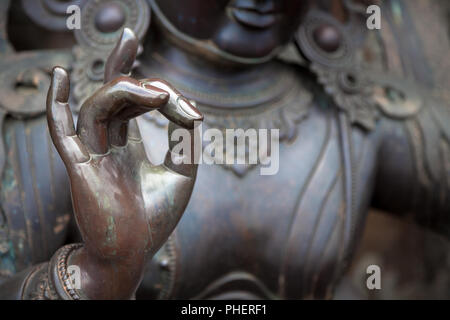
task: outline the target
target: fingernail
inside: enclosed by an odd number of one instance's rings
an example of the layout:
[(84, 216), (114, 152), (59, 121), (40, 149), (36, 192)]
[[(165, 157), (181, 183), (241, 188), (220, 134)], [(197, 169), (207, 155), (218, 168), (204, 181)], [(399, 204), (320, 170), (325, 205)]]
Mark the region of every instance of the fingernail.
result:
[(194, 120), (202, 121), (203, 120), (203, 116), (197, 108), (196, 108), (182, 97), (180, 97), (177, 102), (178, 102), (178, 105), (183, 112), (187, 115)]
[(168, 100), (169, 98), (169, 94), (165, 92), (160, 93), (157, 97), (158, 99), (163, 100)]
[(52, 78), (52, 90), (53, 96), (55, 101), (63, 103), (65, 103), (68, 101), (69, 91), (69, 78), (66, 70), (60, 67), (55, 67), (54, 69), (53, 67)]
[(136, 39), (136, 35), (135, 35), (134, 31), (127, 27), (125, 29), (124, 27), (121, 38), (123, 40), (134, 39), (132, 40)]

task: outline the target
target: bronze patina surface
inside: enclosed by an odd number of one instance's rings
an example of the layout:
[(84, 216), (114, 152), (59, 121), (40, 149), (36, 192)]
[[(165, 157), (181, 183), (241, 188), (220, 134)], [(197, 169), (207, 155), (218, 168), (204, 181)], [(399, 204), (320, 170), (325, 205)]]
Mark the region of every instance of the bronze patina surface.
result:
[[(448, 17), (437, 15), (449, 4), (438, 0), (426, 2), (397, 0), (381, 1), (382, 30), (366, 29), (366, 1), (224, 0), (207, 1), (193, 0), (81, 0), (2, 1), (0, 5), (0, 209), (0, 298), (29, 299), (227, 299), (332, 298), (336, 287), (351, 262), (365, 225), (368, 210), (371, 205), (450, 238), (450, 125), (448, 59)], [(202, 152), (207, 159), (213, 159), (204, 141), (203, 150), (194, 147), (195, 134), (212, 128), (224, 133), (229, 129), (279, 129), (279, 168), (275, 175), (260, 175), (261, 164), (203, 164), (174, 162)], [(175, 154), (171, 133), (180, 128), (188, 129), (193, 153)], [(81, 29), (67, 30), (62, 9), (73, 3), (81, 7)], [(68, 267), (74, 265), (81, 269), (81, 288), (71, 287)], [(246, 146), (244, 158), (261, 149), (270, 156), (276, 153), (268, 146)], [(233, 149), (247, 142), (239, 138), (224, 149), (224, 155), (237, 158)], [(432, 37), (422, 28), (431, 20)]]

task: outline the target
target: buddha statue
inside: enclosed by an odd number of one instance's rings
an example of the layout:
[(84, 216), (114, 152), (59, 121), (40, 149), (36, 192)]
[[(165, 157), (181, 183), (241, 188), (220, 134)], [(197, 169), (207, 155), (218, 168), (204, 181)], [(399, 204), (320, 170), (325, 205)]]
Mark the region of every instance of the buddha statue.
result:
[[(422, 32), (409, 26), (433, 10), (429, 7), (417, 16), (417, 6), (405, 1), (388, 1), (391, 5), (381, 4), (382, 30), (366, 29), (366, 1), (230, 0), (100, 0), (3, 1), (0, 7), (0, 92), (1, 130), (0, 299), (332, 299), (336, 285), (347, 268), (360, 238), (370, 205), (414, 221), (447, 237), (450, 233), (450, 115), (448, 107), (448, 77), (431, 63)], [(234, 132), (230, 142), (211, 151), (212, 135), (197, 135), (205, 131), (226, 134)], [(173, 133), (179, 129), (188, 133), (190, 151), (177, 152)], [(68, 29), (66, 9), (74, 5), (80, 7), (80, 28)], [(272, 133), (252, 144), (252, 133), (267, 130)], [(72, 281), (73, 267), (80, 272), (77, 287)], [(247, 161), (255, 154), (267, 156), (254, 162)], [(198, 152), (203, 155), (203, 164), (193, 161)], [(218, 150), (228, 161), (219, 161)], [(436, 50), (435, 59), (446, 56)], [(446, 32), (437, 27), (436, 36)], [(407, 29), (408, 38), (400, 36)]]

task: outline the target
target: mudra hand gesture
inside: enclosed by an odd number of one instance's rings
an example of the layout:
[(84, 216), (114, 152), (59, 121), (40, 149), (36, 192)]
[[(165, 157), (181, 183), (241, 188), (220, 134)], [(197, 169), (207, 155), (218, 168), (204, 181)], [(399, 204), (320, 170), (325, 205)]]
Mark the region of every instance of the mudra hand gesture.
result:
[[(54, 68), (47, 100), (47, 116), (51, 137), (66, 167), (70, 179), (73, 205), (77, 222), (85, 245), (71, 255), (69, 263), (77, 265), (81, 268), (81, 291), (89, 299), (119, 299), (132, 297), (142, 278), (145, 263), (165, 242), (181, 217), (188, 202), (194, 185), (197, 168), (196, 164), (178, 164), (172, 161), (172, 151), (168, 151), (164, 163), (158, 166), (152, 165), (147, 158), (135, 117), (156, 108), (169, 119), (173, 128), (175, 124), (194, 132), (194, 121), (202, 121), (202, 114), (168, 84), (159, 79), (136, 80), (128, 76), (134, 63), (138, 47), (138, 40), (131, 30), (125, 29), (118, 43), (108, 59), (105, 69), (105, 85), (88, 98), (81, 108), (76, 132), (69, 106), (69, 78), (67, 72), (59, 67)], [(173, 155), (180, 158), (184, 155)]]

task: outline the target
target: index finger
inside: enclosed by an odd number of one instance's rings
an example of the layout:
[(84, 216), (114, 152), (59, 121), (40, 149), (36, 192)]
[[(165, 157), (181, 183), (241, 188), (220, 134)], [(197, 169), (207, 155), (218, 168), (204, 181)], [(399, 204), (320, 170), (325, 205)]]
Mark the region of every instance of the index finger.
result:
[[(121, 142), (126, 141), (126, 130), (122, 130), (127, 126), (128, 120), (153, 109), (156, 109), (165, 104), (169, 97), (168, 93), (158, 88), (154, 87), (145, 86), (140, 82), (132, 78), (120, 77), (111, 81), (98, 90), (89, 98), (84, 102), (81, 108), (77, 124), (77, 133), (81, 140), (89, 149), (93, 154), (103, 154), (107, 152), (111, 141), (110, 137), (113, 137), (113, 143), (117, 145), (122, 145)], [(125, 126), (117, 125), (110, 125), (112, 121), (119, 125), (121, 122)]]
[(160, 112), (169, 120), (180, 126), (181, 126), (187, 129), (194, 129), (196, 121), (203, 121), (203, 116), (199, 110), (189, 102), (189, 100), (182, 96), (181, 93), (164, 80), (158, 79), (146, 79), (140, 81), (146, 86), (150, 86), (158, 88), (163, 90), (169, 94), (169, 99), (167, 103), (161, 106), (158, 110)]

